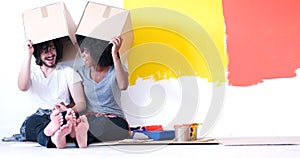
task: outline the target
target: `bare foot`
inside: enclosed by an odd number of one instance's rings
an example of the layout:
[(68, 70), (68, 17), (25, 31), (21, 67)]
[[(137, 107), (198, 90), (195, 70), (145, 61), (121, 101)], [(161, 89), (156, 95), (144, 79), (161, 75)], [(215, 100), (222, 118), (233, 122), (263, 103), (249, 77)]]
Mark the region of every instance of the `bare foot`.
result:
[(80, 118), (78, 118), (79, 121), (76, 127), (75, 128), (76, 138), (79, 148), (86, 148), (87, 146), (87, 134), (89, 127), (88, 120), (87, 122), (87, 117), (85, 115), (81, 115), (83, 116), (80, 116)]
[(62, 114), (61, 114), (59, 109), (55, 108), (54, 108), (50, 116), (51, 121), (50, 122), (46, 127), (44, 130), (44, 132), (46, 136), (51, 136), (60, 128), (63, 123), (63, 118)]
[(76, 115), (74, 111), (75, 110), (73, 110), (70, 108), (68, 108), (67, 111), (65, 118), (67, 121), (71, 121), (72, 123), (76, 123)]
[(70, 108), (68, 109), (67, 110), (65, 117), (66, 120), (71, 122), (73, 126), (72, 129), (71, 133), (70, 131), (70, 136), (71, 138), (75, 138), (75, 128), (74, 128), (76, 124), (76, 115), (74, 111)]
[(67, 124), (64, 125), (60, 127), (60, 129), (56, 132), (55, 133), (51, 138), (51, 140), (56, 146), (56, 147), (60, 149), (66, 147), (66, 135), (67, 135), (71, 132), (72, 128), (72, 123), (68, 121)]

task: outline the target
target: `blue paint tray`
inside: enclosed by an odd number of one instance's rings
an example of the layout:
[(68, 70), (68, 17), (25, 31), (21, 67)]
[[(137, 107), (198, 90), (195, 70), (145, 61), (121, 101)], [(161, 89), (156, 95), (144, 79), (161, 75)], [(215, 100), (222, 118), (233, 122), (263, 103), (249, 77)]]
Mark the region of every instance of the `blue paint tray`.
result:
[(159, 140), (171, 140), (175, 138), (175, 130), (170, 130), (154, 131), (150, 131), (138, 130), (134, 130), (132, 135), (133, 139), (146, 139), (148, 136), (148, 139)]

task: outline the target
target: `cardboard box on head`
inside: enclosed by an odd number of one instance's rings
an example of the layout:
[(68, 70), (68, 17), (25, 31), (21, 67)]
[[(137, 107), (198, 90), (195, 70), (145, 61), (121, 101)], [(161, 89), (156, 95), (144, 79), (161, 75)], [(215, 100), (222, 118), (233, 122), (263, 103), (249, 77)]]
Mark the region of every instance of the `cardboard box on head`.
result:
[(23, 22), (25, 34), (25, 37), (33, 42), (33, 44), (36, 44), (55, 39), (59, 39), (63, 45), (63, 51), (62, 58), (58, 62), (73, 59), (76, 57), (79, 51), (78, 45), (76, 41), (75, 33), (76, 29), (76, 26), (68, 10), (63, 2), (59, 2), (57, 3), (51, 4), (41, 7), (36, 8), (29, 10), (23, 12)]
[(122, 9), (98, 3), (92, 2), (88, 2), (85, 8), (82, 16), (76, 30), (76, 36), (84, 36), (102, 40), (108, 43), (113, 37), (120, 36), (122, 37), (123, 41), (122, 45), (119, 51), (121, 60), (123, 61), (127, 59), (127, 56), (131, 48), (134, 36), (133, 33), (131, 19), (129, 10)]

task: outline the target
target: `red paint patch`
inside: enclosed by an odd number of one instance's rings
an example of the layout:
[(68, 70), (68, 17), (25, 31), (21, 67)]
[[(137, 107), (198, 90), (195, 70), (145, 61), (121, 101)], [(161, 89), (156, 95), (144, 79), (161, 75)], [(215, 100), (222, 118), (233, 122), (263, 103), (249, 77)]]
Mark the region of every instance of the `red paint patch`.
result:
[(228, 74), (229, 84), (235, 86), (250, 86), (263, 81), (263, 79), (284, 78), (295, 77), (295, 70), (300, 67), (300, 1), (296, 0), (281, 1), (277, 0), (242, 0), (223, 0), (223, 8), (226, 27), (227, 43), (227, 50), (229, 59)]

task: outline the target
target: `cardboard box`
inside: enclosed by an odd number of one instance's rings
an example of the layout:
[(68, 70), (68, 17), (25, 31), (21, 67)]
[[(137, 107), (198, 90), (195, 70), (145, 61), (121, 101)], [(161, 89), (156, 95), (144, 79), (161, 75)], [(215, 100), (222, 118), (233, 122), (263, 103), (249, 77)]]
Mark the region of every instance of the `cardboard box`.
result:
[(63, 55), (61, 61), (63, 61), (75, 58), (79, 50), (76, 41), (75, 30), (76, 32), (76, 26), (68, 10), (63, 2), (60, 2), (29, 10), (23, 12), (23, 22), (25, 34), (25, 37), (33, 42), (33, 44), (37, 44), (46, 41), (59, 38), (63, 45)]
[(93, 2), (88, 2), (85, 8), (82, 16), (79, 23), (76, 31), (76, 35), (86, 36), (89, 37), (109, 41), (116, 36), (120, 36), (123, 38), (123, 42), (119, 52), (121, 59), (126, 58), (129, 51), (132, 45), (134, 35), (133, 34), (130, 13), (130, 11), (123, 9), (102, 4)]

